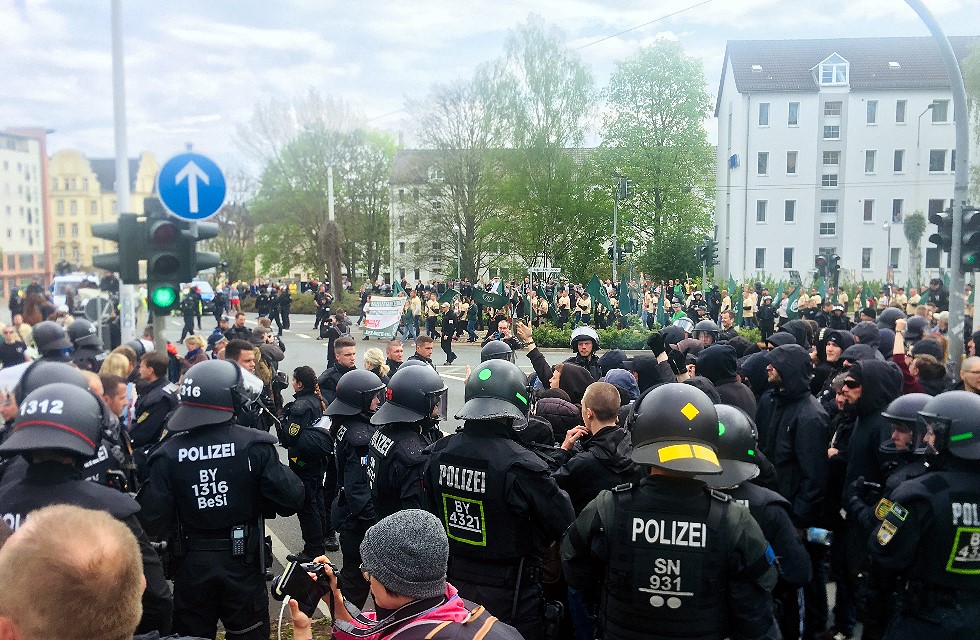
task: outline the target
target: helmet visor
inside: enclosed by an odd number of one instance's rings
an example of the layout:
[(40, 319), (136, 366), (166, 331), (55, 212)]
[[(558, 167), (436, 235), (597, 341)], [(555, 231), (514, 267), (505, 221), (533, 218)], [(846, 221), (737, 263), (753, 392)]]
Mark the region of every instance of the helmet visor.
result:
[(947, 448), (950, 424), (950, 420), (941, 416), (920, 413), (915, 432), (915, 453), (922, 455), (935, 455)]
[(448, 387), (439, 391), (428, 394), (430, 410), (430, 415), (431, 419), (439, 421), (444, 421), (448, 419)]

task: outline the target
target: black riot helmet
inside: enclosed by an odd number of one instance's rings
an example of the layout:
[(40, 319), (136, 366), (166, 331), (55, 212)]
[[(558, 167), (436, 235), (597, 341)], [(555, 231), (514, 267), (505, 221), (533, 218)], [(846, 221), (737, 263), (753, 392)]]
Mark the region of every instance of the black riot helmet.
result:
[(32, 331), (32, 335), (34, 343), (39, 353), (43, 355), (72, 348), (73, 346), (64, 327), (55, 322), (49, 320), (45, 320), (33, 326)]
[(718, 417), (718, 456), (722, 470), (721, 474), (704, 476), (703, 480), (712, 488), (728, 488), (737, 486), (758, 476), (760, 472), (757, 459), (757, 430), (751, 418), (742, 410), (731, 405), (719, 404), (715, 406)]
[(20, 404), (11, 435), (0, 447), (0, 454), (10, 454), (41, 450), (52, 450), (75, 454), (84, 459), (92, 458), (102, 435), (104, 416), (100, 401), (86, 388), (67, 383), (55, 383), (42, 386), (29, 393)]
[(185, 431), (201, 426), (228, 422), (242, 405), (247, 394), (241, 370), (237, 363), (227, 360), (206, 360), (194, 365), (185, 373), (178, 390), (179, 404), (168, 422), (168, 430), (175, 432)]
[(713, 321), (709, 319), (699, 321), (694, 327), (693, 337), (700, 340), (703, 335), (710, 335), (715, 340), (717, 340), (720, 330), (719, 326)]
[(513, 350), (509, 344), (501, 340), (491, 340), (484, 345), (481, 350), (481, 362), (485, 362), (492, 359), (500, 359), (515, 362), (515, 355)]
[(393, 423), (412, 423), (425, 420), (432, 421), (446, 419), (447, 407), (448, 389), (441, 377), (431, 366), (418, 367), (412, 366), (399, 368), (391, 378), (385, 391), (385, 401), (371, 417), (371, 424), (378, 425)]
[(717, 456), (719, 422), (715, 406), (704, 392), (690, 385), (675, 383), (668, 383), (651, 388), (636, 402), (629, 418), (627, 428), (631, 431), (634, 448), (632, 454), (633, 460), (639, 464), (691, 475), (721, 473), (722, 469)]
[(913, 452), (923, 433), (925, 425), (918, 432), (918, 440), (916, 436), (919, 413), (933, 397), (923, 393), (912, 393), (900, 396), (889, 404), (882, 414), (892, 425), (893, 430), (901, 430), (910, 433), (908, 446), (902, 450), (898, 449), (895, 440), (891, 439), (884, 440), (878, 448), (881, 453), (892, 455), (896, 454)]
[(102, 344), (95, 325), (84, 319), (75, 319), (69, 326), (66, 333), (76, 349), (86, 346), (101, 348)]
[(940, 454), (947, 453), (957, 458), (968, 460), (980, 460), (980, 395), (966, 391), (956, 390), (942, 393), (930, 399), (919, 412), (919, 418), (923, 427), (925, 445)]
[(342, 375), (337, 385), (336, 396), (324, 412), (325, 415), (346, 415), (351, 416), (363, 413), (369, 415), (373, 413), (377, 406), (376, 404), (372, 410), (372, 405), (375, 398), (380, 399), (380, 394), (385, 386), (381, 379), (373, 372), (363, 369), (354, 369)]
[(887, 307), (881, 312), (876, 321), (880, 329), (881, 328), (888, 328), (894, 331), (897, 319), (907, 318), (906, 314), (899, 309), (894, 307)]
[(516, 364), (503, 360), (494, 359), (482, 363), (473, 370), (466, 382), (464, 394), (465, 403), (455, 417), (459, 419), (513, 419), (519, 421), (525, 420), (529, 407), (529, 402), (526, 377)]
[(82, 389), (88, 389), (88, 383), (79, 369), (66, 363), (54, 361), (39, 360), (29, 364), (14, 389), (15, 400), (19, 406), (27, 395), (44, 386), (55, 383), (66, 383)]
[(903, 335), (906, 342), (916, 341), (922, 339), (924, 336), (925, 331), (928, 326), (928, 321), (923, 317), (918, 315), (914, 315), (907, 320), (906, 328)]
[(141, 340), (135, 339), (126, 343), (124, 346), (128, 347), (133, 350), (136, 355), (138, 361), (146, 352), (145, 346)]

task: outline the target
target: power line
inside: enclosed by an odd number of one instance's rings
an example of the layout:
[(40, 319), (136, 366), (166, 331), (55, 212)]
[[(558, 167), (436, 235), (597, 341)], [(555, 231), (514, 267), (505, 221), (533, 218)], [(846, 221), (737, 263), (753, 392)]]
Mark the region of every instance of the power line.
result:
[(650, 21), (627, 29), (611, 35), (599, 39), (576, 48), (575, 50), (580, 50), (585, 48), (636, 30), (688, 11), (705, 5), (713, 1), (711, 0), (703, 0), (703, 1), (690, 6), (662, 16)]

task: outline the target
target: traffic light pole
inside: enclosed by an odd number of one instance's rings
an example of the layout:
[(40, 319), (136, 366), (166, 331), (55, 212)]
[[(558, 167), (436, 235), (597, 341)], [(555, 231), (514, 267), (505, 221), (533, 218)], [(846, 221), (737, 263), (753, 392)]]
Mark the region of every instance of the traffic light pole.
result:
[[(932, 34), (947, 72), (952, 92), (956, 147), (956, 164), (954, 182), (954, 210), (952, 218), (952, 235), (949, 304), (949, 355), (957, 375), (964, 352), (963, 337), (965, 296), (963, 266), (961, 261), (963, 218), (968, 197), (969, 141), (968, 125), (970, 120), (964, 82), (956, 57), (950, 44), (937, 21), (921, 0), (906, 0), (907, 4), (916, 12)], [(974, 328), (978, 320), (974, 317)]]

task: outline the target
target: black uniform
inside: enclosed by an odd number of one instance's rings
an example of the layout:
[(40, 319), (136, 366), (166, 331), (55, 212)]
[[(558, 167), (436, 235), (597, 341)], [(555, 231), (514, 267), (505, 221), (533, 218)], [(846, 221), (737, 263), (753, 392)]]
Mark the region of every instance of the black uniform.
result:
[(137, 631), (142, 634), (158, 629), (164, 636), (170, 632), (174, 601), (164, 576), (163, 568), (157, 552), (153, 549), (136, 516), (141, 507), (130, 495), (83, 479), (83, 473), (75, 467), (55, 462), (45, 462), (30, 465), (24, 474), (6, 473), (0, 489), (0, 512), (4, 521), (15, 530), (26, 521), (32, 511), (54, 504), (68, 504), (107, 512), (128, 526), (139, 542), (147, 584), (143, 596), (143, 616)]
[[(562, 542), (563, 569), (569, 586), (584, 592), (587, 598), (600, 596), (599, 627), (605, 640), (644, 638), (719, 640), (726, 638), (764, 638), (772, 626), (772, 607), (769, 592), (777, 581), (773, 552), (748, 509), (717, 492), (711, 492), (698, 480), (677, 477), (647, 476), (637, 486), (627, 485), (600, 494), (580, 515)], [(597, 577), (601, 582), (601, 594), (596, 594)]]
[(165, 435), (166, 422), (169, 415), (177, 407), (177, 398), (174, 393), (172, 386), (166, 378), (161, 378), (155, 381), (137, 385), (138, 396), (135, 406), (135, 422), (130, 429), (130, 436), (134, 450), (134, 456), (141, 479), (145, 477), (145, 463), (150, 451)]
[(544, 627), (544, 599), (540, 583), (541, 571), (540, 557), (551, 543), (558, 540), (575, 516), (570, 501), (550, 476), (546, 463), (512, 438), (510, 426), (500, 422), (483, 420), (467, 420), (459, 433), (436, 442), (432, 447), (424, 478), (429, 509), (445, 522), (449, 539), (449, 580), (465, 598), (482, 603), (495, 617), (515, 626), (527, 640), (541, 639)]
[(71, 362), (84, 371), (89, 371), (98, 374), (107, 355), (105, 351), (93, 346), (82, 346), (75, 349), (71, 356)]
[(376, 516), (380, 519), (404, 509), (425, 509), (422, 484), (424, 465), (427, 458), (423, 453), (424, 449), (442, 435), (437, 428), (422, 432), (420, 423), (392, 423), (383, 426), (374, 433), (370, 442), (369, 461), (367, 470)]
[(277, 301), (281, 323), (279, 325), (279, 331), (290, 328), (290, 315), (292, 300), (288, 288), (284, 288), (279, 295)]
[(345, 569), (339, 575), (339, 587), (346, 599), (361, 608), (366, 601), (369, 590), (369, 583), (365, 581), (359, 568), (361, 559), (359, 548), (367, 529), (377, 521), (367, 471), (369, 445), (376, 428), (359, 415), (351, 416), (335, 416), (337, 479), (339, 490), (332, 516), (339, 534)]
[(271, 303), (270, 295), (263, 288), (256, 298), (256, 310), (259, 316), (260, 317), (264, 317), (269, 315)]
[(329, 292), (321, 291), (315, 295), (314, 300), (317, 307), (315, 316), (314, 329), (318, 329), (322, 323), (326, 322), (329, 317), (331, 304), (333, 299)]
[(446, 365), (451, 364), (457, 357), (452, 348), (452, 341), (457, 331), (458, 316), (454, 310), (451, 308), (443, 314), (441, 325), (442, 333), (440, 340), (442, 350), (446, 353), (447, 360)]
[(323, 415), (320, 400), (311, 389), (298, 391), (294, 400), (284, 407), (279, 435), (280, 443), (288, 449), (289, 467), (302, 480), (305, 490), (305, 498), (303, 506), (297, 514), (304, 542), (303, 554), (312, 559), (324, 553), (326, 508), (324, 503), (323, 482), (326, 465), (332, 463), (333, 441), (328, 431), (317, 423)]
[(603, 376), (602, 371), (600, 366), (598, 357), (593, 352), (587, 359), (577, 354), (568, 358), (563, 362), (575, 364), (584, 368), (592, 375), (594, 381), (598, 381)]
[(195, 318), (199, 317), (199, 301), (193, 293), (188, 293), (182, 299), (180, 303), (180, 308), (184, 323), (180, 339), (181, 343), (187, 335), (194, 335), (194, 328)]
[[(229, 636), (267, 640), (269, 636), (268, 593), (264, 571), (264, 528), (262, 516), (292, 515), (303, 505), (303, 483), (279, 462), (274, 448), (275, 438), (269, 434), (228, 422), (177, 433), (152, 455), (149, 462), (149, 479), (138, 497), (143, 509), (139, 516), (150, 535), (162, 535), (171, 528), (175, 516), (183, 530), (186, 552), (174, 576), (175, 606), (174, 629), (181, 634), (214, 639), (217, 622), (220, 618)], [(243, 531), (245, 540), (237, 538)]]

